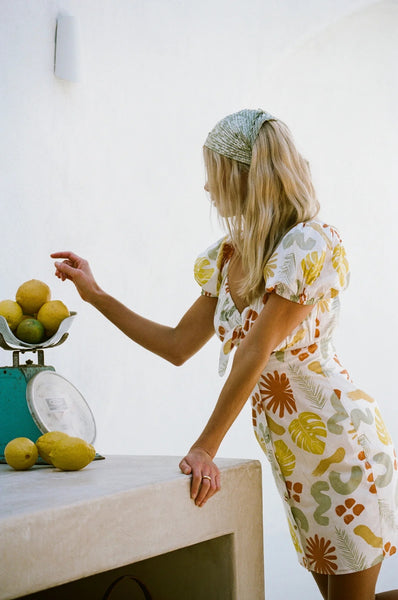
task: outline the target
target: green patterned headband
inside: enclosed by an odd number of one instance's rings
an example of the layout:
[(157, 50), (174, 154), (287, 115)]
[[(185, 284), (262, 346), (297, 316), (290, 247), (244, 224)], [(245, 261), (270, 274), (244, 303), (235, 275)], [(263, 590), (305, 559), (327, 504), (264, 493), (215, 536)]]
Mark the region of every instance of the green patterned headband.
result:
[(208, 148), (228, 158), (250, 165), (251, 161), (253, 145), (261, 127), (265, 121), (276, 120), (272, 115), (260, 109), (256, 110), (245, 109), (232, 114), (219, 121), (208, 135), (204, 145)]

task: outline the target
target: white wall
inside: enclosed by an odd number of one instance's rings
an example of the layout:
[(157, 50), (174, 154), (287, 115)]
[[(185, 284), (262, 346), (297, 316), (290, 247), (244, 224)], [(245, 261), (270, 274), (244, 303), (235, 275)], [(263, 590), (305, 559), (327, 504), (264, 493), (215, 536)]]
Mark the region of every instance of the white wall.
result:
[[(0, 175), (1, 223), (0, 299), (12, 297), (19, 284), (34, 277), (49, 282), (54, 296), (79, 313), (65, 345), (46, 352), (46, 360), (80, 389), (93, 409), (98, 426), (97, 447), (101, 453), (165, 454), (183, 455), (204, 426), (222, 384), (217, 375), (218, 344), (216, 339), (179, 370), (134, 345), (81, 300), (70, 284), (54, 279), (50, 251), (69, 248), (89, 259), (100, 285), (137, 311), (162, 322), (174, 324), (200, 292), (191, 274), (196, 254), (222, 234), (203, 191), (204, 173), (200, 149), (208, 130), (224, 115), (244, 107), (262, 107), (286, 121), (311, 164), (322, 207), (321, 217), (337, 226), (345, 239), (353, 270), (350, 290), (344, 294), (340, 329), (336, 339), (338, 351), (357, 384), (378, 398), (397, 444), (398, 432), (394, 369), (397, 320), (394, 303), (398, 292), (394, 269), (398, 187), (396, 163), (397, 117), (397, 1), (319, 0), (274, 2), (270, 0), (203, 0), (199, 3), (179, 0), (0, 0), (0, 112), (2, 119)], [(303, 581), (307, 583), (306, 599), (318, 597), (305, 571), (297, 566), (270, 473), (251, 431), (250, 411), (247, 405), (220, 448), (220, 456), (258, 457), (264, 464), (267, 587), (270, 599), (284, 598)], [(60, 14), (75, 15), (80, 24), (82, 82), (74, 84), (55, 79), (53, 71), (55, 18)], [(387, 560), (379, 587), (387, 587), (396, 562)], [(0, 364), (11, 364), (11, 355), (1, 349)]]

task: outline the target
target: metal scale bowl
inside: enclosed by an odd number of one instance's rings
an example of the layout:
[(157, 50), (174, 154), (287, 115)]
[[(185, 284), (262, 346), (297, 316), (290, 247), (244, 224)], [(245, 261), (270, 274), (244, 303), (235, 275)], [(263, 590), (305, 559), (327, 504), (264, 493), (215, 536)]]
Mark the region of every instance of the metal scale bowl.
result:
[[(68, 331), (76, 315), (73, 311), (70, 316), (62, 321), (58, 330), (50, 339), (35, 345), (23, 342), (14, 336), (5, 318), (0, 315), (0, 347), (13, 353), (13, 367), (0, 367), (0, 462), (5, 462), (4, 449), (8, 442), (17, 437), (26, 437), (35, 442), (41, 435), (49, 431), (61, 431), (83, 439), (92, 444), (96, 436), (96, 429), (94, 417), (86, 401), (77, 389), (67, 380), (55, 372), (54, 367), (44, 365), (44, 349), (56, 347), (64, 342), (69, 335)], [(26, 360), (25, 364), (20, 364), (20, 355), (26, 352), (37, 353), (37, 365), (31, 360)], [(103, 458), (98, 454), (95, 458)]]

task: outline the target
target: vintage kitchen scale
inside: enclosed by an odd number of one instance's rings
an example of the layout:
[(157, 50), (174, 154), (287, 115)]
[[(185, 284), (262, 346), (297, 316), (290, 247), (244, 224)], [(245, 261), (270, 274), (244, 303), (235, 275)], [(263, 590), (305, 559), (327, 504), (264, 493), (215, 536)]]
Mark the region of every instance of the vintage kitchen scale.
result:
[[(44, 365), (44, 350), (62, 344), (68, 337), (68, 331), (76, 315), (73, 311), (70, 316), (62, 321), (57, 332), (46, 341), (35, 345), (23, 342), (14, 336), (5, 318), (0, 315), (0, 347), (13, 353), (12, 366), (0, 367), (0, 462), (5, 462), (4, 449), (8, 442), (17, 437), (26, 437), (35, 442), (41, 435), (49, 431), (62, 431), (70, 435), (82, 438), (93, 445), (96, 435), (96, 427), (94, 417), (87, 403), (81, 394), (67, 379), (56, 373), (54, 367)], [(20, 364), (20, 355), (27, 352), (37, 353), (37, 365), (31, 360), (26, 360), (25, 364)], [(96, 459), (104, 458), (96, 453)], [(40, 463), (45, 463), (39, 458)]]

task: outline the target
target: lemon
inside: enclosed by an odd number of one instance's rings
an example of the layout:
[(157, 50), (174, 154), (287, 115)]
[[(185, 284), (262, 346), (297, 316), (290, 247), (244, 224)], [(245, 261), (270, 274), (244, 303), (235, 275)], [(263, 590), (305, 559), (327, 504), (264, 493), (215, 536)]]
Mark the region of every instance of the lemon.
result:
[(63, 432), (57, 431), (51, 431), (53, 432), (48, 432), (39, 437), (36, 441), (36, 445), (40, 456), (46, 463), (52, 464), (50, 453), (56, 443), (63, 439), (71, 437), (69, 435)]
[(38, 450), (35, 444), (29, 439), (25, 437), (19, 437), (12, 440), (6, 445), (4, 453), (6, 462), (10, 466), (16, 470), (27, 470), (34, 465), (38, 457)]
[(23, 315), (22, 309), (18, 303), (14, 301), (10, 300), (4, 300), (0, 302), (0, 315), (6, 319), (9, 326), (12, 331), (16, 329), (22, 319)]
[(68, 438), (61, 439), (55, 443), (50, 451), (50, 458), (53, 465), (59, 469), (69, 471), (80, 470), (89, 464), (95, 458), (95, 450), (93, 446), (81, 438), (68, 436)]
[(42, 323), (46, 331), (46, 335), (50, 337), (55, 334), (58, 329), (60, 324), (66, 317), (70, 316), (70, 312), (63, 302), (58, 300), (54, 300), (45, 303), (40, 309), (37, 315), (37, 319)]
[(33, 344), (37, 344), (41, 342), (44, 338), (45, 333), (44, 328), (41, 322), (33, 318), (24, 318), (19, 324), (16, 331), (16, 337), (21, 340), (28, 343)]
[(16, 301), (22, 308), (24, 313), (29, 314), (33, 314), (37, 313), (42, 305), (51, 300), (51, 294), (50, 289), (47, 284), (39, 280), (33, 279), (22, 284), (18, 289), (16, 295)]
[(70, 436), (62, 431), (50, 431), (47, 433), (45, 433), (38, 438), (37, 437), (36, 444), (37, 448), (42, 459), (52, 465), (52, 462), (50, 457), (50, 453), (56, 443)]

